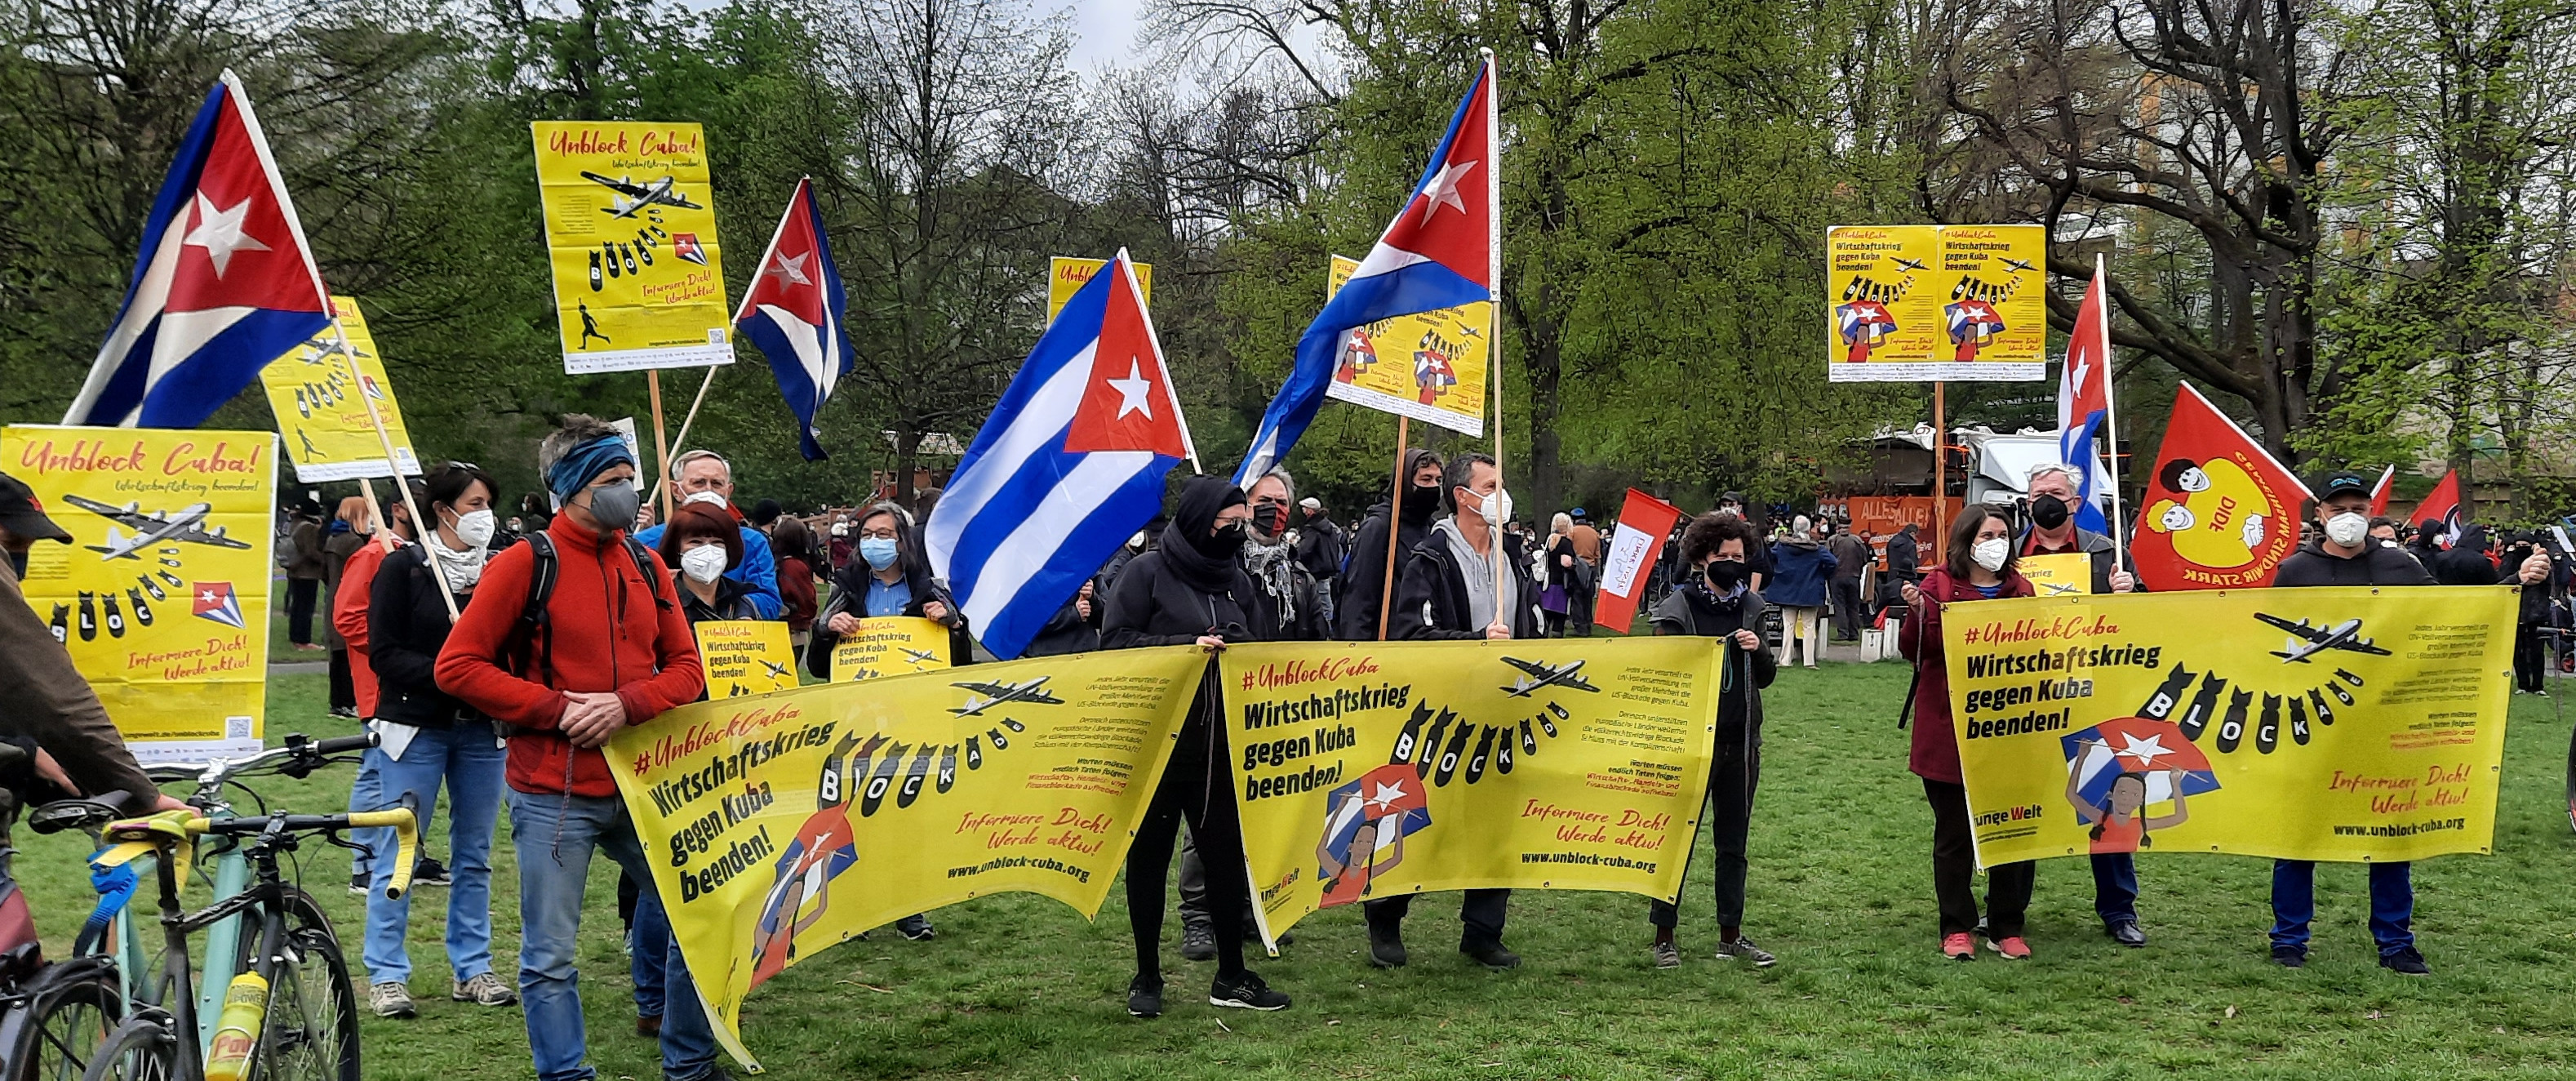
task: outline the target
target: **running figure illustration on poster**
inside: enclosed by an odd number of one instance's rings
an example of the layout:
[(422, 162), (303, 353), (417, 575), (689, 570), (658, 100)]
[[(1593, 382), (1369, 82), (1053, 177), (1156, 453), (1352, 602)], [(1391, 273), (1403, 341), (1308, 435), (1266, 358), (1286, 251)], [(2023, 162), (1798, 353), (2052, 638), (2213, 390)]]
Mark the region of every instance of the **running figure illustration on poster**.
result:
[(1424, 782), (1409, 760), (1375, 768), (1354, 781), (1336, 788), (1328, 795), (1324, 829), (1316, 850), (1324, 888), (1319, 907), (1327, 908), (1367, 899), (1371, 877), (1402, 862), (1405, 837), (1431, 825)]
[[(817, 780), (817, 809), (801, 826), (776, 863), (776, 880), (765, 898), (757, 927), (758, 941), (753, 952), (752, 988), (783, 971), (796, 954), (795, 938), (818, 921), (828, 908), (828, 889), (832, 881), (857, 862), (854, 833), (847, 816), (848, 800), (858, 779), (864, 776), (866, 760), (886, 741), (884, 735), (871, 736), (863, 750), (857, 735), (845, 733), (826, 759)], [(858, 771), (849, 771), (850, 753), (860, 748)]]
[[(2151, 832), (2181, 825), (2189, 819), (2187, 796), (2213, 791), (2219, 787), (2207, 759), (2174, 722), (2135, 717), (2108, 721), (2061, 738), (2068, 768), (2066, 799), (2089, 829), (2092, 854), (2134, 852), (2152, 845)], [(2171, 802), (2170, 814), (2149, 815), (2149, 807)]]

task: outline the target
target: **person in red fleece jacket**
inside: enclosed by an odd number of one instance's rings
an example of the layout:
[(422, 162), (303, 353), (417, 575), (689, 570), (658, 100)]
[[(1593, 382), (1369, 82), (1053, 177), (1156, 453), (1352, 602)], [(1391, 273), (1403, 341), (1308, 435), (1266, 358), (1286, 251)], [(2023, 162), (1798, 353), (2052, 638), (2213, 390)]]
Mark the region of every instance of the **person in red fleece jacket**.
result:
[[(557, 553), (555, 584), (533, 642), (516, 642), (535, 563), (534, 544), (517, 545), (494, 557), (437, 659), (436, 679), (440, 689), (513, 729), (506, 762), (513, 840), (521, 876), (522, 936), (519, 983), (534, 1065), (540, 1081), (586, 1081), (597, 1074), (589, 1065), (575, 967), (579, 923), (591, 854), (600, 850), (640, 881), (652, 881), (649, 866), (600, 748), (613, 734), (701, 696), (705, 678), (694, 640), (662, 561), (648, 550), (638, 558), (622, 536), (638, 512), (635, 458), (615, 429), (589, 416), (571, 415), (539, 445), (540, 472), (562, 508), (543, 534)], [(730, 1078), (714, 1061), (715, 1043), (677, 944), (669, 948), (666, 1006), (659, 1032), (666, 1081)]]

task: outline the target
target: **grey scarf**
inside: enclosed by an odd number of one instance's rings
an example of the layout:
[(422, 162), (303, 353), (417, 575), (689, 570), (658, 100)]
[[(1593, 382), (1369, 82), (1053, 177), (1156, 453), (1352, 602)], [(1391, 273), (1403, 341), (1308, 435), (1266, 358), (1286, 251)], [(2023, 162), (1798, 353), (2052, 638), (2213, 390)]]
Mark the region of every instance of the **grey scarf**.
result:
[(1255, 534), (1248, 533), (1243, 551), (1247, 571), (1257, 586), (1272, 599), (1278, 626), (1284, 629), (1293, 626), (1298, 617), (1293, 576), (1295, 563), (1293, 549), (1284, 539), (1266, 543)]

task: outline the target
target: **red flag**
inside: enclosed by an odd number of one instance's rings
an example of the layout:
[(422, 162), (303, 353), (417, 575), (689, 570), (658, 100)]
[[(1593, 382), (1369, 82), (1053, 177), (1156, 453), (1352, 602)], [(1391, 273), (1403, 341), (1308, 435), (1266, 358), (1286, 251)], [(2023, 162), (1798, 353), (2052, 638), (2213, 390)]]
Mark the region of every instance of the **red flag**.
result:
[(1631, 625), (1659, 550), (1683, 514), (1676, 506), (1631, 488), (1627, 493), (1611, 539), (1605, 550), (1594, 621), (1596, 625), (1607, 626), (1625, 633)]
[(2383, 475), (2373, 488), (2368, 514), (2375, 519), (2386, 514), (2395, 468), (2392, 463), (2384, 470)]
[(2309, 489), (2186, 382), (2179, 387), (2171, 418), (2143, 499), (2129, 549), (2140, 577), (2151, 591), (2269, 586), (2281, 562), (2296, 548), (2299, 532), (2296, 516)]
[(2442, 544), (2446, 548), (2457, 541), (2464, 523), (2456, 472), (2446, 472), (2431, 493), (2414, 510), (2414, 522), (2435, 521), (2443, 527)]

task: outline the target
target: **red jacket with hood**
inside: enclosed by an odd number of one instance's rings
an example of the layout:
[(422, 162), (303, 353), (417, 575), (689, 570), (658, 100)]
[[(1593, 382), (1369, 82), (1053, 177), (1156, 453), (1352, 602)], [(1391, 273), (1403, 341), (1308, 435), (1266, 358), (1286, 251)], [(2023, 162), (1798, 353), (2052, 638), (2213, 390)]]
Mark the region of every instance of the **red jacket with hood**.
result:
[[(1909, 766), (1912, 772), (1926, 779), (1953, 784), (1963, 783), (1957, 735), (1951, 709), (1943, 634), (1943, 612), (1949, 605), (1986, 599), (1976, 587), (1942, 569), (1931, 571), (1918, 586), (1923, 602), (1903, 621), (1899, 638), (1900, 653), (1917, 664), (1919, 674), (1913, 701)], [(2030, 597), (2036, 592), (2032, 584), (2015, 570), (2006, 570), (1997, 597)]]
[(440, 688), (495, 719), (525, 729), (509, 741), (506, 779), (520, 792), (609, 797), (617, 793), (601, 751), (576, 749), (558, 730), (570, 692), (616, 692), (630, 726), (643, 724), (668, 709), (699, 699), (704, 691), (704, 674), (691, 629), (672, 591), (670, 574), (658, 556), (647, 551), (648, 566), (638, 567), (617, 534), (603, 539), (559, 513), (545, 530), (557, 550), (557, 577), (526, 679), (512, 674), (501, 664), (527, 600), (534, 561), (531, 545), (517, 544), (490, 559), (474, 595), (439, 654), (435, 675)]

